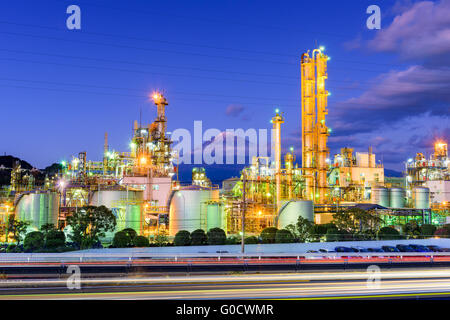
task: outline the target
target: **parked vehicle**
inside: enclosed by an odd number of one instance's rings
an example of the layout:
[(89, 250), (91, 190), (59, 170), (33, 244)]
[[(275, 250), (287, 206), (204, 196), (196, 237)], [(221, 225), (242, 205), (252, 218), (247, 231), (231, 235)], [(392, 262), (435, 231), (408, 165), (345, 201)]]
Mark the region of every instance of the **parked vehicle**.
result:
[(410, 244), (409, 246), (414, 249), (415, 252), (432, 252), (432, 250), (423, 245)]
[(407, 245), (396, 245), (397, 249), (401, 252), (416, 252), (411, 246)]
[(325, 253), (329, 253), (336, 252), (336, 251), (328, 249), (319, 249), (319, 252)]
[(368, 252), (385, 252), (383, 249), (379, 248), (368, 248)]
[(335, 247), (335, 251), (338, 252), (344, 252), (348, 253), (351, 252), (349, 253), (356, 252), (352, 249), (347, 247), (339, 246), (340, 247)]
[(385, 252), (400, 252), (400, 251), (397, 247), (389, 246), (382, 246), (382, 250)]
[(438, 246), (434, 245), (428, 245), (427, 248), (429, 248), (431, 251), (436, 252), (443, 252), (443, 249)]
[(356, 247), (351, 247), (351, 249), (358, 250), (355, 252), (369, 252), (367, 248), (359, 247), (360, 246)]

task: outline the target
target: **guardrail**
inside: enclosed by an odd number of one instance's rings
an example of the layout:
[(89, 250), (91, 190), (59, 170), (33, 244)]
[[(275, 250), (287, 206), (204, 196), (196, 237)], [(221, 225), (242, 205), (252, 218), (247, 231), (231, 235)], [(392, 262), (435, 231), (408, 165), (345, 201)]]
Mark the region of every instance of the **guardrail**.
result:
[(60, 254), (50, 253), (6, 253), (0, 254), (0, 263), (14, 263), (61, 262), (65, 263), (70, 262), (112, 262), (129, 261), (129, 262), (146, 260), (155, 262), (160, 261), (172, 261), (197, 260), (201, 261), (207, 259), (210, 261), (239, 260), (247, 260), (251, 261), (258, 260), (275, 260), (273, 262), (292, 259), (299, 260), (333, 260), (347, 258), (361, 259), (392, 258), (400, 259), (413, 257), (433, 259), (437, 257), (446, 257), (450, 258), (450, 252), (396, 252), (374, 253), (339, 253), (335, 252), (329, 253), (320, 253), (276, 254), (272, 253), (268, 254), (260, 253), (247, 254), (225, 253), (207, 253), (185, 254), (152, 254), (135, 252), (133, 253), (110, 253), (100, 255), (96, 253), (64, 253)]

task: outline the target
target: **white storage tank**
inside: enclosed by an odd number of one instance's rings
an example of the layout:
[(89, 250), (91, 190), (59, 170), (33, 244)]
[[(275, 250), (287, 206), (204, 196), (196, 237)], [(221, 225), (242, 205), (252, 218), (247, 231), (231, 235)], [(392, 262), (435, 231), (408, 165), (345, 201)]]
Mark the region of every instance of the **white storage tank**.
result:
[(430, 194), (430, 189), (425, 187), (414, 187), (413, 192), (414, 208), (419, 209), (430, 209), (430, 198), (429, 200)]
[(393, 208), (404, 208), (405, 206), (405, 190), (402, 188), (391, 188), (389, 189), (390, 197), (390, 207)]
[(60, 197), (58, 193), (54, 192), (49, 192), (41, 193), (35, 192), (37, 193), (30, 193), (22, 195), (16, 206), (15, 215), (18, 220), (30, 222), (30, 230), (39, 230), (42, 225), (47, 224), (53, 224), (57, 226), (58, 221)]
[[(90, 205), (96, 206), (100, 206), (102, 205), (112, 210), (112, 211), (116, 217), (116, 228), (115, 232), (106, 232), (105, 239), (112, 237), (114, 233), (122, 230), (126, 228), (132, 228), (139, 234), (141, 227), (141, 202), (143, 198), (143, 191), (129, 190), (102, 190), (98, 191), (95, 191), (90, 201)], [(136, 203), (128, 203), (134, 201)]]
[(204, 188), (191, 186), (190, 187), (174, 191), (174, 192), (170, 200), (169, 219), (169, 236), (175, 236), (178, 231), (183, 230), (192, 231), (203, 228), (206, 221), (207, 202), (212, 200), (217, 202), (219, 199), (219, 189)]
[(389, 191), (387, 188), (383, 187), (373, 187), (371, 191), (371, 202), (375, 204), (377, 204), (384, 207), (388, 207), (390, 206), (389, 195)]
[(314, 206), (312, 201), (306, 200), (302, 200), (298, 201), (285, 201), (281, 203), (281, 208), (279, 213), (277, 217), (277, 229), (284, 229), (287, 225), (291, 224), (296, 225), (300, 216), (313, 222), (314, 222)]
[(226, 233), (226, 217), (224, 214), (223, 205), (220, 203), (209, 203), (208, 205), (207, 203), (206, 225), (206, 231), (208, 231), (213, 228), (220, 228), (224, 230)]

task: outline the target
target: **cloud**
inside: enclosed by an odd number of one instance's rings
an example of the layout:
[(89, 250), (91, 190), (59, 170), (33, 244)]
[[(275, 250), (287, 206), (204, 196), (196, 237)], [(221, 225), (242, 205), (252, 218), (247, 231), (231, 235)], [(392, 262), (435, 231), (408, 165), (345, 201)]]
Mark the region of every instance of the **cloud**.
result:
[(395, 11), (405, 10), (397, 15), (389, 26), (378, 31), (376, 37), (367, 43), (367, 47), (372, 50), (379, 52), (389, 52), (398, 53), (403, 59), (422, 59), (431, 61), (431, 58), (442, 57), (450, 53), (450, 0), (442, 0), (438, 2), (422, 1), (414, 4), (406, 3), (398, 4), (394, 7)]
[(243, 113), (245, 109), (242, 105), (230, 104), (232, 105), (228, 105), (225, 112), (226, 115), (232, 117), (237, 117)]
[(382, 124), (393, 124), (409, 117), (424, 114), (446, 117), (450, 114), (450, 67), (434, 68), (428, 68), (423, 66), (415, 65), (404, 70), (388, 72), (374, 79), (378, 82), (358, 97), (341, 102), (331, 107), (335, 109), (329, 118), (335, 135), (347, 135), (357, 133), (373, 131)]

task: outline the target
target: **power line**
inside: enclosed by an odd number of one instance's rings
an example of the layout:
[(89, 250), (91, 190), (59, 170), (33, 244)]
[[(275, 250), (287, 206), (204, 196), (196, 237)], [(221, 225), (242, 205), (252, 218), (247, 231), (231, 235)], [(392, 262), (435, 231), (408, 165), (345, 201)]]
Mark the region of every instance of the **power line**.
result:
[[(109, 34), (107, 33), (91, 32), (83, 30), (79, 30), (78, 33), (83, 34), (98, 36), (102, 36), (134, 40), (150, 42), (163, 43), (167, 44), (212, 49), (231, 51), (255, 54), (263, 54), (267, 55), (280, 56), (292, 58), (299, 59), (300, 55), (289, 54), (285, 53), (279, 53), (245, 49), (224, 47), (218, 47), (209, 45), (199, 44), (195, 44), (184, 42), (180, 42), (149, 38), (133, 37), (125, 35)], [(45, 29), (59, 31), (68, 31), (64, 28), (59, 28), (55, 27), (31, 24), (18, 23), (9, 21), (0, 21), (0, 24), (7, 24), (11, 25)], [(403, 65), (394, 64), (363, 61), (348, 60), (342, 59), (337, 58), (332, 60), (339, 61), (348, 63), (363, 64), (386, 66), (403, 67)]]

